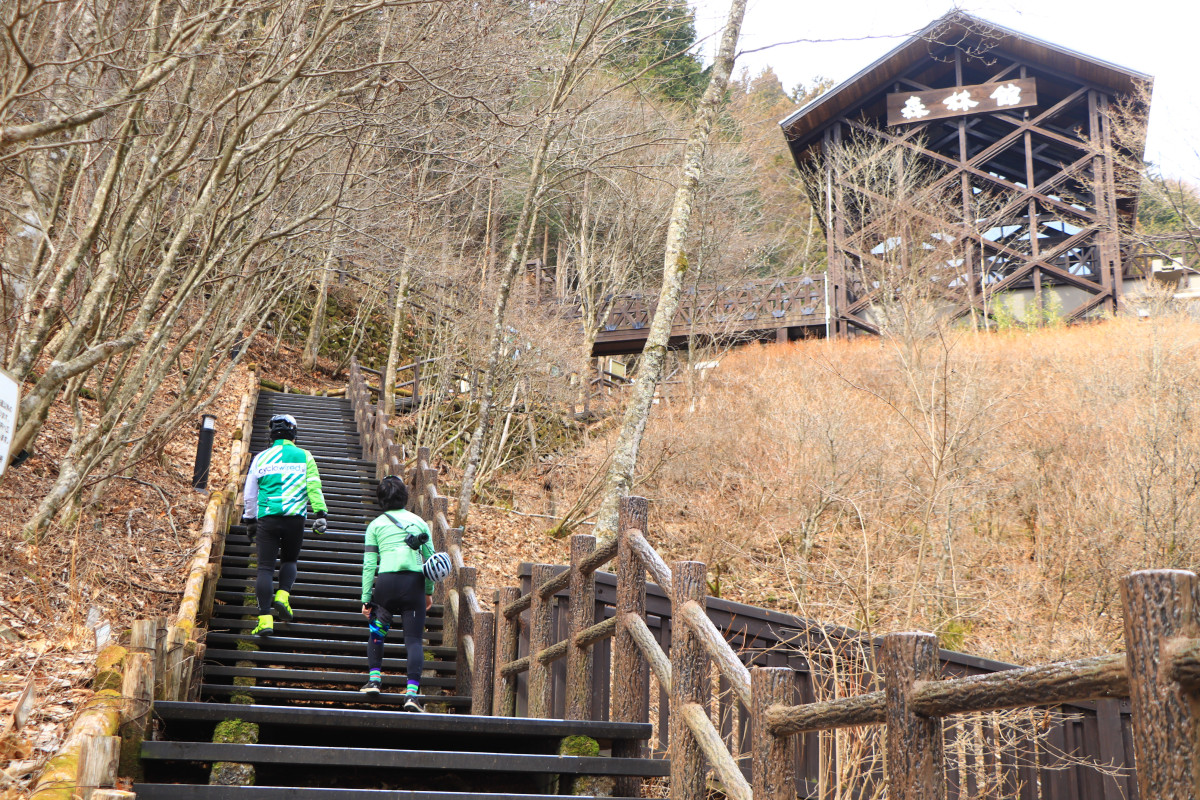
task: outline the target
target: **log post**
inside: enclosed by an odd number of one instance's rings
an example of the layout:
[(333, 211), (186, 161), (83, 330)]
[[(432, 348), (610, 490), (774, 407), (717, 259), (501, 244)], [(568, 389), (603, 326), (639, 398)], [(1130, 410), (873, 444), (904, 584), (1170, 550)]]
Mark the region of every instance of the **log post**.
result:
[[(630, 614), (644, 621), (646, 614), (646, 569), (629, 543), (627, 532), (632, 529), (643, 531), (647, 530), (648, 502), (644, 497), (628, 496), (620, 501), (618, 535), (616, 614), (618, 625), (614, 638), (611, 663), (612, 685), (610, 717), (614, 722), (649, 722), (649, 665), (623, 620)], [(645, 756), (643, 742), (635, 740), (614, 741), (614, 756), (640, 758)], [(616, 779), (616, 794), (625, 797), (640, 797), (641, 779), (623, 776)]]
[(753, 796), (759, 800), (793, 800), (796, 796), (792, 743), (790, 737), (773, 735), (766, 724), (767, 709), (774, 705), (791, 705), (793, 690), (793, 671), (786, 667), (754, 667), (750, 669), (752, 706), (750, 712), (753, 727), (752, 756)]
[(137, 779), (141, 778), (140, 749), (152, 717), (154, 694), (154, 660), (152, 652), (131, 652), (127, 655), (122, 686), (123, 705), (119, 730), (121, 741), (120, 774)]
[(87, 738), (80, 751), (77, 779), (77, 794), (84, 800), (90, 800), (96, 789), (115, 786), (122, 739), (117, 736), (96, 735)]
[(521, 594), (519, 587), (502, 587), (498, 593), (496, 624), (496, 651), (493, 702), (493, 715), (509, 717), (516, 715), (517, 676), (505, 677), (501, 672), (502, 667), (517, 658), (520, 630), (519, 615), (512, 618), (506, 617), (501, 610), (519, 598)]
[(162, 689), (157, 699), (174, 701), (182, 699), (182, 693), (187, 684), (187, 678), (189, 663), (186, 645), (188, 640), (187, 631), (179, 626), (171, 626), (167, 633), (164, 659), (165, 663)]
[(913, 687), (916, 681), (938, 681), (940, 670), (939, 651), (936, 635), (918, 632), (888, 634), (884, 637), (880, 655), (880, 663), (884, 676), (887, 728), (886, 736), (887, 780), (890, 800), (945, 800), (946, 790), (943, 770), (944, 764), (943, 741), (940, 718), (917, 715), (911, 708)]
[[(700, 638), (686, 625), (680, 624), (673, 627), (670, 655), (672, 683), (670, 698), (669, 733), (670, 741), (670, 800), (704, 800), (707, 787), (705, 762), (700, 745), (687, 723), (682, 711), (685, 704), (695, 703), (708, 712), (711, 683), (709, 671), (709, 658)], [(706, 566), (703, 562), (683, 561), (672, 564), (672, 607), (678, 609), (693, 600), (704, 608), (706, 601)]]
[(553, 597), (545, 598), (541, 597), (540, 586), (554, 576), (553, 567), (545, 564), (537, 564), (532, 567), (531, 590), (532, 597), (531, 610), (531, 625), (529, 650), (531, 658), (527, 681), (528, 691), (528, 715), (532, 718), (546, 718), (550, 714), (552, 685), (550, 679), (550, 666), (541, 663), (536, 657), (539, 652), (551, 645), (552, 627), (552, 618), (551, 614)]
[[(460, 696), (468, 695), (473, 685), (473, 674), (474, 666), (468, 662), (464, 645), (464, 637), (469, 634), (473, 636), (474, 632), (472, 616), (465, 590), (468, 586), (474, 588), (477, 574), (475, 567), (463, 567), (457, 570), (458, 612), (457, 610), (455, 645), (457, 649), (456, 694)], [(455, 529), (458, 533), (461, 537), (461, 529)]]
[(91, 800), (136, 800), (136, 793), (113, 789), (98, 789), (91, 795)]
[(153, 658), (156, 648), (158, 625), (156, 620), (150, 619), (140, 619), (134, 621), (131, 626), (130, 643), (130, 652), (149, 653)]
[(1200, 696), (1187, 692), (1171, 675), (1172, 655), (1180, 642), (1198, 636), (1197, 601), (1200, 584), (1195, 573), (1179, 570), (1146, 570), (1132, 573), (1122, 581), (1127, 664), (1129, 673), (1135, 759), (1140, 797), (1158, 800), (1194, 800), (1200, 791)]
[(473, 715), (487, 716), (492, 714), (493, 702), (493, 683), (496, 664), (495, 632), (496, 614), (492, 611), (483, 611), (472, 620), (472, 634), (474, 642), (475, 663), (472, 673), (471, 695), (472, 699), (471, 711)]
[(595, 582), (594, 573), (582, 573), (581, 564), (595, 551), (596, 537), (585, 534), (576, 534), (571, 537), (570, 549), (569, 602), (569, 625), (567, 659), (566, 700), (566, 720), (590, 720), (592, 713), (593, 650), (591, 646), (579, 647), (574, 644), (575, 636), (593, 624), (595, 613)]
[[(455, 611), (450, 595), (458, 589), (458, 569), (453, 566), (448, 576), (435, 585), (435, 602), (441, 602), (443, 609), (443, 645), (448, 646), (458, 646), (460, 642), (458, 622), (464, 599), (458, 592), (459, 611)], [(461, 528), (454, 528), (444, 532), (442, 549), (448, 552), (452, 545), (459, 544), (461, 551)], [(444, 500), (439, 496), (438, 500)], [(436, 522), (432, 527), (436, 528)]]

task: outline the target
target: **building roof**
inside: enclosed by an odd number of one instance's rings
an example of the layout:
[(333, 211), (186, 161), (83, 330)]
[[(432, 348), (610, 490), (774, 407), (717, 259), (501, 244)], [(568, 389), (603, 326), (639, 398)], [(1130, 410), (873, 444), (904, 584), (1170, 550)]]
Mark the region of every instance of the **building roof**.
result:
[(989, 39), (989, 48), (1090, 84), (1114, 94), (1131, 94), (1141, 83), (1152, 84), (1152, 77), (1027, 35), (956, 10), (932, 22), (921, 31), (849, 79), (813, 100), (780, 122), (794, 154), (798, 154), (830, 122), (886, 88), (891, 83), (931, 55), (931, 45), (977, 40), (985, 36)]

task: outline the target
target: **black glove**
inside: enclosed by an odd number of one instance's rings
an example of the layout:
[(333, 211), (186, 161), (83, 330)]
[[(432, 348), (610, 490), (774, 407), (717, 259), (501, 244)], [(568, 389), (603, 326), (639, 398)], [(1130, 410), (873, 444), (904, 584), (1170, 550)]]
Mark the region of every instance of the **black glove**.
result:
[(327, 516), (326, 512), (316, 512), (312, 528), (315, 533), (322, 535), (326, 532), (327, 526)]
[(409, 534), (405, 540), (407, 546), (414, 550), (419, 550), (420, 546), (428, 542), (429, 540), (429, 535), (423, 532), (418, 534)]
[(248, 539), (252, 542), (255, 540), (257, 532), (257, 526), (258, 522), (257, 518), (242, 517), (241, 524), (245, 526)]

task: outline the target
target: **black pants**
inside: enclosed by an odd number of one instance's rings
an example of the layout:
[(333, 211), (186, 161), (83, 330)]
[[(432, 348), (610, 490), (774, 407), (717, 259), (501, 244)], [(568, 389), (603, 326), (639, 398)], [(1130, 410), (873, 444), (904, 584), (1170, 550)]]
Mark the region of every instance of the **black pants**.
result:
[(372, 597), (372, 611), (369, 620), (370, 631), (367, 652), (369, 670), (382, 670), (384, 640), (393, 622), (394, 614), (400, 614), (401, 618), (407, 659), (407, 680), (411, 683), (419, 683), (424, 662), (424, 647), (423, 638), (425, 619), (424, 575), (420, 572), (404, 571), (403, 572), (381, 573), (376, 576)]
[(259, 518), (257, 529), (257, 559), (256, 594), (260, 616), (271, 613), (273, 594), (273, 581), (276, 559), (280, 559), (279, 578), (279, 589), (290, 592), (297, 575), (297, 562), (303, 539), (305, 515), (271, 515)]

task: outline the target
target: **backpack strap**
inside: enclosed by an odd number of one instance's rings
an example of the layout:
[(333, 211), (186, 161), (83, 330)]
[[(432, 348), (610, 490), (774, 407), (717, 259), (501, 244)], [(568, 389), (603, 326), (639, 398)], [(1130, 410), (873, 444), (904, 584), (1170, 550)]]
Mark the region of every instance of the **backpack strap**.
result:
[[(387, 512), (383, 512), (384, 516), (386, 516), (392, 524), (396, 526), (401, 532), (411, 531), (412, 529), (411, 525), (402, 525), (397, 519)], [(419, 548), (411, 548), (418, 552), (420, 552)]]

